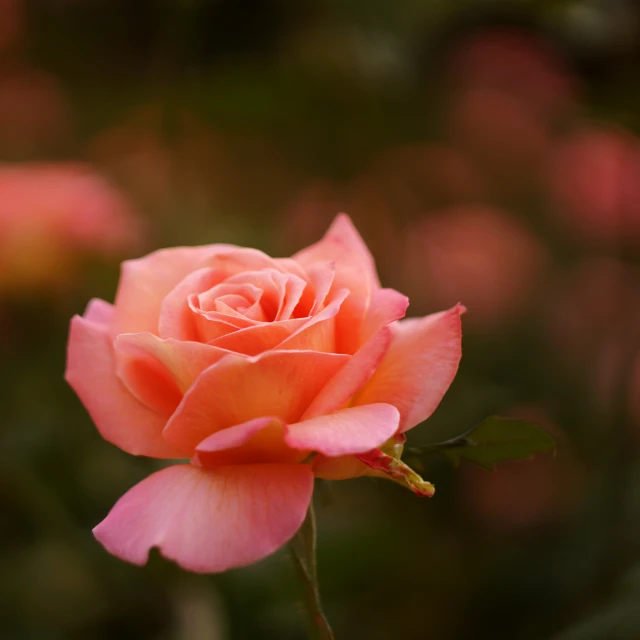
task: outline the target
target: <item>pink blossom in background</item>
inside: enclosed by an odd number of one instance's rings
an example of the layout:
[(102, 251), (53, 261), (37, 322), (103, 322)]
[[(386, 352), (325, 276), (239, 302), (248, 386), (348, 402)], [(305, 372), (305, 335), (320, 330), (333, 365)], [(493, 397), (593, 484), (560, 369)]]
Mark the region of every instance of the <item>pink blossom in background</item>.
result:
[(503, 191), (537, 188), (544, 177), (544, 163), (558, 124), (572, 112), (575, 104), (576, 90), (575, 81), (561, 57), (542, 39), (515, 28), (494, 28), (476, 32), (462, 39), (452, 54), (449, 69), (450, 97), (446, 106), (448, 123), (451, 139), (477, 163), (491, 181)]
[(582, 127), (555, 147), (550, 157), (549, 176), (551, 196), (557, 217), (569, 233), (586, 240), (606, 243), (637, 244), (640, 240), (640, 140), (627, 132), (612, 128)]
[(471, 310), (468, 321), (477, 328), (489, 329), (512, 319), (527, 308), (542, 280), (547, 266), (547, 256), (539, 240), (505, 211), (480, 205), (445, 209), (434, 213), (406, 229), (404, 250), (402, 254), (404, 281), (414, 304), (421, 310), (446, 306), (453, 300), (464, 299)]
[(552, 117), (568, 110), (575, 104), (577, 90), (576, 81), (561, 56), (541, 38), (515, 28), (494, 28), (477, 31), (464, 38), (458, 45), (451, 58), (449, 70), (451, 83), (456, 87), (471, 89), (475, 88), (496, 90), (511, 96), (535, 109), (543, 118)]
[(539, 526), (561, 519), (577, 505), (582, 495), (584, 486), (584, 472), (572, 451), (566, 435), (553, 423), (541, 408), (534, 405), (513, 407), (505, 412), (506, 416), (532, 421), (552, 433), (556, 441), (557, 448), (554, 453), (537, 454), (534, 459), (506, 461), (497, 464), (495, 470), (490, 472), (471, 464), (463, 465), (458, 481), (459, 503), (464, 518), (471, 518), (492, 532), (507, 532)]
[(24, 164), (20, 165), (0, 165), (0, 288), (20, 291), (23, 287), (30, 288), (63, 283), (69, 276), (80, 253), (114, 256), (140, 246), (142, 228), (127, 200), (120, 192), (89, 168), (82, 165), (70, 164)]
[(507, 93), (487, 88), (479, 88), (459, 92), (453, 96), (449, 109), (449, 128), (451, 139), (490, 177), (504, 189), (531, 185), (536, 186), (542, 177), (543, 161), (546, 157), (552, 141), (551, 132), (547, 123), (524, 102)]
[[(372, 256), (347, 216), (339, 215), (321, 240), (288, 258), (274, 259), (259, 251), (227, 245), (170, 248), (124, 263), (114, 306), (101, 300), (91, 301), (83, 317), (75, 316), (71, 322), (66, 376), (105, 439), (131, 454), (186, 460), (150, 475), (124, 495), (93, 532), (108, 551), (127, 561), (143, 565), (152, 546), (188, 570), (212, 573), (255, 562), (279, 548), (294, 535), (307, 513), (315, 476), (347, 478), (381, 470), (367, 466), (384, 454), (376, 449), (431, 416), (455, 376), (461, 354), (460, 305), (430, 316), (403, 320), (409, 300), (395, 290), (381, 288)], [(413, 490), (429, 496), (434, 489), (422, 480)]]

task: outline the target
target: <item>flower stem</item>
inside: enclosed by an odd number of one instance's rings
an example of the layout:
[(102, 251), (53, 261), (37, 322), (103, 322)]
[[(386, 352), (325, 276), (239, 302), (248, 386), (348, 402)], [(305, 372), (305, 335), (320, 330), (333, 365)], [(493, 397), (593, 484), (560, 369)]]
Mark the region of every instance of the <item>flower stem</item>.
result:
[(335, 638), (321, 605), (316, 567), (316, 530), (314, 509), (312, 503), (301, 527), (289, 544), (291, 554), (296, 571), (302, 584), (305, 608), (309, 630), (309, 639), (314, 640), (334, 640)]

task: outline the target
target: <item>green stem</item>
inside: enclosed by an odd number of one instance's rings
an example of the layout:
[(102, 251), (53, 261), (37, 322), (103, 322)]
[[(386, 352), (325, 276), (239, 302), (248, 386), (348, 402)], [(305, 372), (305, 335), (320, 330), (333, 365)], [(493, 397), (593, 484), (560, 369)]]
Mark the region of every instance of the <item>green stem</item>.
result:
[(306, 613), (309, 629), (309, 636), (311, 640), (334, 640), (335, 637), (321, 606), (316, 567), (316, 530), (314, 509), (311, 503), (306, 517), (301, 527), (289, 544), (292, 558), (302, 586)]

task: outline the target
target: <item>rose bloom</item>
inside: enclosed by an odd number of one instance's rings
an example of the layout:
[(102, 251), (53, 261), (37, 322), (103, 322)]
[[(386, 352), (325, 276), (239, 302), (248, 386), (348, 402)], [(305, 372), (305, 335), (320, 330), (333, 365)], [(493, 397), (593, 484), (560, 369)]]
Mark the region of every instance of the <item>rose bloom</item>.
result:
[(37, 288), (55, 287), (66, 283), (80, 253), (91, 253), (109, 256), (137, 246), (140, 240), (140, 226), (126, 198), (115, 188), (88, 167), (74, 164), (22, 164), (18, 165), (0, 165), (0, 290), (22, 291)]
[[(140, 259), (124, 262), (115, 305), (93, 299), (83, 317), (72, 318), (66, 376), (105, 438), (130, 454), (185, 460), (151, 475), (124, 495), (93, 533), (108, 551), (125, 560), (143, 565), (152, 546), (185, 568), (201, 572), (216, 572), (255, 562), (285, 544), (300, 527), (311, 501), (314, 477), (347, 478), (368, 472), (380, 476), (380, 461), (388, 460), (390, 476), (397, 479), (399, 462), (376, 447), (395, 452), (403, 433), (432, 414), (456, 373), (461, 353), (460, 305), (442, 313), (402, 321), (409, 300), (396, 291), (380, 287), (372, 257), (347, 216), (339, 216), (321, 241), (286, 259), (272, 259), (260, 251), (224, 245), (163, 249)], [(423, 481), (423, 495), (432, 493)]]

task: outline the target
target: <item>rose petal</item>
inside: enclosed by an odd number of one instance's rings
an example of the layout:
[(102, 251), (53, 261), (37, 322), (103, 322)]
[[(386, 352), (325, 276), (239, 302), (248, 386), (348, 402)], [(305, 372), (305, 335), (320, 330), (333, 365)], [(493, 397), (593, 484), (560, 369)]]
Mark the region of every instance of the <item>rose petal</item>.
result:
[(283, 463), (292, 463), (301, 462), (307, 454), (303, 451), (295, 450), (286, 445), (284, 439), (285, 425), (278, 417), (262, 417), (216, 432), (197, 445), (193, 463), (208, 467), (232, 464)]
[(317, 262), (335, 262), (338, 272), (344, 264), (359, 265), (361, 277), (371, 282), (377, 289), (380, 285), (373, 258), (366, 245), (348, 215), (341, 213), (334, 220), (327, 232), (320, 241), (300, 251), (292, 257), (295, 261), (304, 266), (311, 265)]
[(335, 352), (336, 348), (335, 333), (335, 318), (339, 312), (342, 305), (349, 294), (349, 290), (343, 289), (336, 292), (332, 297), (332, 301), (291, 335), (284, 340), (278, 348), (283, 349), (320, 351), (329, 352)]
[(391, 338), (390, 330), (385, 327), (376, 334), (358, 351), (353, 355), (345, 366), (337, 372), (333, 378), (329, 381), (312, 402), (303, 415), (303, 419), (308, 419), (333, 412), (344, 406), (365, 384), (371, 377), (381, 361), (389, 346)]
[(135, 367), (137, 362), (143, 362), (151, 372), (156, 371), (156, 375), (162, 377), (169, 374), (180, 395), (187, 391), (202, 371), (217, 362), (225, 356), (230, 354), (230, 351), (202, 343), (169, 339), (165, 340), (146, 332), (134, 334), (121, 334), (114, 342), (118, 375), (131, 385), (136, 386), (128, 377), (128, 372), (131, 367)]
[(361, 342), (364, 343), (379, 330), (393, 322), (404, 317), (410, 300), (404, 295), (392, 289), (378, 289), (372, 292), (370, 305), (362, 329)]
[(286, 429), (285, 442), (291, 447), (306, 451), (315, 451), (328, 456), (338, 456), (348, 454), (363, 453), (381, 445), (394, 435), (398, 428), (400, 415), (394, 406), (386, 404), (372, 404), (342, 410), (332, 414), (320, 416), (291, 425)]
[(289, 264), (292, 262), (279, 259), (275, 259), (256, 249), (222, 244), (216, 244), (214, 252), (207, 259), (205, 265), (223, 271), (228, 278), (239, 273), (272, 269), (285, 273), (291, 272), (300, 275), (300, 269), (295, 265)]
[(83, 315), (85, 319), (91, 322), (104, 325), (108, 327), (112, 322), (115, 310), (114, 306), (100, 299), (94, 298), (89, 303)]
[(272, 464), (227, 466), (209, 470), (187, 465), (172, 466), (153, 474), (134, 487), (119, 500), (106, 518), (94, 530), (95, 537), (111, 553), (126, 561), (141, 565), (147, 561), (150, 548), (157, 547), (163, 556), (194, 572), (213, 573), (253, 563), (273, 553), (294, 535), (302, 523), (309, 505), (313, 488), (313, 476), (308, 465), (285, 465)]
[(348, 216), (340, 214), (335, 220), (323, 238), (317, 243), (295, 254), (293, 258), (306, 268), (318, 262), (335, 262), (336, 270), (332, 290), (347, 288), (351, 293), (345, 301), (336, 320), (336, 348), (341, 353), (354, 353), (361, 344), (360, 337), (363, 321), (368, 309), (372, 292), (380, 287), (372, 256)]
[(307, 268), (307, 272), (309, 280), (315, 292), (315, 301), (311, 311), (312, 314), (317, 313), (325, 304), (328, 295), (332, 287), (335, 276), (335, 265), (332, 261), (325, 264), (320, 263), (311, 265)]
[(392, 404), (401, 411), (401, 431), (405, 431), (425, 420), (433, 413), (455, 376), (461, 356), (461, 327), (460, 316), (465, 310), (463, 306), (457, 305), (450, 310), (430, 315), (423, 318), (402, 320), (392, 325), (393, 338), (387, 352), (369, 381), (353, 400), (354, 406), (382, 402)]
[(114, 322), (112, 334), (147, 331), (157, 334), (160, 309), (165, 296), (188, 275), (200, 267), (204, 261), (215, 250), (215, 244), (210, 247), (180, 247), (156, 251), (143, 258), (123, 262), (120, 281), (116, 296)]
[(193, 450), (197, 444), (216, 431), (254, 419), (266, 416), (275, 416), (287, 423), (297, 422), (302, 414), (325, 384), (349, 359), (345, 355), (305, 351), (272, 351), (255, 358), (232, 355), (226, 357), (204, 371), (185, 395), (180, 405), (165, 427), (164, 437), (182, 448)]
[(104, 326), (75, 315), (71, 323), (65, 377), (87, 409), (100, 433), (105, 439), (131, 454), (165, 458), (175, 458), (186, 457), (183, 451), (164, 440), (162, 434), (167, 419), (146, 407), (130, 394), (115, 374), (115, 361), (111, 339)]
[(190, 295), (198, 294), (211, 288), (223, 280), (225, 276), (224, 272), (210, 268), (196, 269), (182, 280), (169, 292), (161, 303), (158, 322), (158, 331), (161, 338), (172, 338), (180, 340), (198, 340), (199, 334), (194, 315), (194, 311), (189, 304)]

